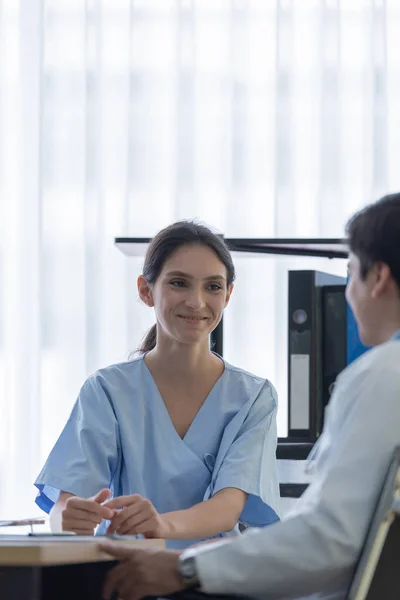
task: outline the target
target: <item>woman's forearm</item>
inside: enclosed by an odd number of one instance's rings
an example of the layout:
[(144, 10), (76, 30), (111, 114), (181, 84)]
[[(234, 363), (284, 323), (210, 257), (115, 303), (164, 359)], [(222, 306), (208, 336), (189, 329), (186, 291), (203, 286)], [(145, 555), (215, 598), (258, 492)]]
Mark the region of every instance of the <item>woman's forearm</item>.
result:
[(188, 509), (170, 512), (162, 515), (167, 525), (169, 539), (194, 539), (212, 537), (221, 533), (231, 531), (236, 524), (245, 505), (248, 495), (241, 490), (234, 488), (225, 488), (208, 500), (199, 503)]

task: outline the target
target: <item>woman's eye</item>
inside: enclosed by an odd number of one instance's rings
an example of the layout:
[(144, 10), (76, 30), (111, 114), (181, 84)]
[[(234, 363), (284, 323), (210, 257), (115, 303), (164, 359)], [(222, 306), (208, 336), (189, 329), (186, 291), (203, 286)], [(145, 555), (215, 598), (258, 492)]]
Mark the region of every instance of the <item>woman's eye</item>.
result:
[(218, 291), (222, 289), (222, 287), (218, 284), (210, 284), (209, 289), (211, 289), (211, 291)]
[(174, 287), (180, 288), (185, 286), (185, 282), (181, 280), (174, 280), (176, 281), (171, 281), (170, 284)]

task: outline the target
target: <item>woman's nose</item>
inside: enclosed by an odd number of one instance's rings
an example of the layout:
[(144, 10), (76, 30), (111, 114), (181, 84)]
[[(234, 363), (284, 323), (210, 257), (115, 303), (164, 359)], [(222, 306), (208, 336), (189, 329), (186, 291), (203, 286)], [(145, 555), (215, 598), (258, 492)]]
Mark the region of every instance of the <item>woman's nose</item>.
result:
[(198, 310), (202, 308), (204, 305), (204, 300), (202, 292), (199, 290), (190, 290), (186, 298), (186, 305), (194, 310)]

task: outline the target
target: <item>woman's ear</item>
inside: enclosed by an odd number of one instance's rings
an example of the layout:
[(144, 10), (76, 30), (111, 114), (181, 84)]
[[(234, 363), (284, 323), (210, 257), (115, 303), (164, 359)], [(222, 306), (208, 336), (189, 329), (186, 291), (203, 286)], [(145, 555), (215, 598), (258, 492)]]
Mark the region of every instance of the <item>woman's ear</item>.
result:
[(233, 284), (230, 284), (227, 289), (225, 300), (225, 309), (228, 304), (233, 290), (234, 286)]
[(143, 275), (139, 275), (137, 282), (137, 286), (140, 299), (149, 307), (153, 307), (154, 305), (152, 290), (151, 286), (147, 280)]

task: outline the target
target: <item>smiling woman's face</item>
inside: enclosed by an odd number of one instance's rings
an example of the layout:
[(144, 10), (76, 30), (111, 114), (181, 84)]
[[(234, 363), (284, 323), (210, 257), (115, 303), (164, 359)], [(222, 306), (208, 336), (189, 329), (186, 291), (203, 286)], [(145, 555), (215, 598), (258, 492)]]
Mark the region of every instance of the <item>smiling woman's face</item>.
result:
[(191, 344), (202, 342), (216, 327), (229, 300), (233, 285), (227, 286), (227, 273), (226, 268), (214, 251), (207, 246), (195, 244), (182, 246), (167, 259), (156, 282), (149, 290), (157, 319), (158, 335), (164, 334), (178, 342)]

